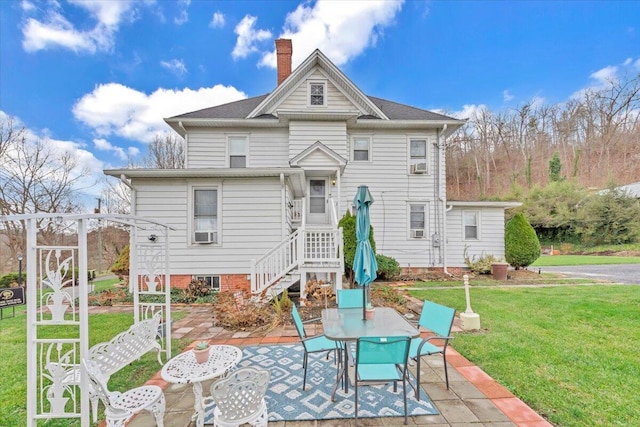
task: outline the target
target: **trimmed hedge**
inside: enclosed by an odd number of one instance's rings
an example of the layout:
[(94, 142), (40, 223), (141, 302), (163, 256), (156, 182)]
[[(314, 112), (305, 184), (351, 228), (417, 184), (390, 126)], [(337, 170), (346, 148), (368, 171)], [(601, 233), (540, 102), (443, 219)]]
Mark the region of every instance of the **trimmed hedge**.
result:
[(506, 261), (517, 270), (530, 265), (541, 255), (541, 246), (535, 231), (522, 213), (518, 213), (505, 225), (505, 257)]

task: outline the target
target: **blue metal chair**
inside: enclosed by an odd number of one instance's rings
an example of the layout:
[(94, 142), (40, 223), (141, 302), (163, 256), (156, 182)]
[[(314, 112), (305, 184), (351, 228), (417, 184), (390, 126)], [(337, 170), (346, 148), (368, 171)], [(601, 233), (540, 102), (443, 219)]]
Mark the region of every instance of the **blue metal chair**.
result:
[(397, 381), (402, 381), (404, 404), (405, 425), (407, 425), (407, 401), (406, 384), (408, 375), (407, 366), (410, 338), (403, 336), (395, 337), (362, 337), (357, 340), (355, 360), (355, 419), (357, 425), (358, 413), (358, 388), (359, 384), (386, 382), (394, 382), (394, 392), (397, 392)]
[(338, 308), (363, 308), (363, 290), (357, 289), (339, 289), (336, 294), (337, 298), (337, 302)]
[[(420, 401), (420, 365), (422, 356), (437, 354), (441, 354), (443, 358), (445, 377), (447, 389), (449, 389), (449, 385), (446, 356), (446, 351), (449, 341), (452, 337), (450, 335), (455, 316), (455, 309), (451, 308), (429, 301), (425, 300), (422, 309), (420, 317), (418, 322), (418, 326), (429, 330), (433, 334), (423, 338), (415, 338), (411, 340), (411, 344), (409, 352), (409, 358), (417, 361), (417, 372), (416, 379), (417, 383), (415, 389), (416, 399)], [(439, 341), (435, 344), (430, 341)]]
[(336, 351), (334, 355), (337, 364), (340, 364), (341, 356), (338, 354), (339, 348), (336, 342), (328, 339), (323, 335), (319, 335), (311, 337), (307, 336), (303, 324), (296, 306), (294, 304), (292, 308), (292, 315), (293, 321), (304, 349), (304, 360), (303, 364), (304, 370), (303, 385), (302, 389), (305, 390), (308, 359), (308, 355), (312, 353)]

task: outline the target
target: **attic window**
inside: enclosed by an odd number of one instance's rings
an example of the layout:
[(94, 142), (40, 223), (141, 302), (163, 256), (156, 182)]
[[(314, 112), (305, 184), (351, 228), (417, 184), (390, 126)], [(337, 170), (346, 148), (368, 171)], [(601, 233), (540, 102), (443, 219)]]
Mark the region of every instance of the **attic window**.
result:
[(322, 82), (309, 82), (309, 106), (326, 106), (326, 83)]

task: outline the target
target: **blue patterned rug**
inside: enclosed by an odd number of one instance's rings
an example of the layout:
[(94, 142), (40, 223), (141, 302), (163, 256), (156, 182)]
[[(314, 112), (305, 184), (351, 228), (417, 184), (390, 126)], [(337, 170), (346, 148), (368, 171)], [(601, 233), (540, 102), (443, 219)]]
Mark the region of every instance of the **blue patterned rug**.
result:
[[(318, 420), (349, 418), (354, 418), (354, 390), (351, 386), (347, 394), (340, 388), (336, 394), (336, 402), (331, 402), (331, 393), (335, 384), (336, 370), (332, 355), (327, 361), (324, 353), (310, 354), (307, 376), (306, 390), (302, 392), (303, 370), (303, 350), (300, 344), (294, 345), (252, 346), (243, 348), (243, 357), (238, 367), (252, 366), (267, 369), (271, 372), (270, 384), (266, 396), (266, 401), (269, 412), (269, 421)], [(363, 418), (380, 417), (403, 417), (403, 397), (400, 383), (397, 393), (393, 393), (393, 384), (371, 385), (359, 387), (359, 406), (358, 415)], [(424, 391), (421, 392), (422, 400), (416, 401), (412, 387), (407, 384), (408, 416), (439, 414), (437, 410)], [(212, 424), (212, 407), (206, 411), (205, 424)], [(410, 380), (415, 383), (413, 375)]]

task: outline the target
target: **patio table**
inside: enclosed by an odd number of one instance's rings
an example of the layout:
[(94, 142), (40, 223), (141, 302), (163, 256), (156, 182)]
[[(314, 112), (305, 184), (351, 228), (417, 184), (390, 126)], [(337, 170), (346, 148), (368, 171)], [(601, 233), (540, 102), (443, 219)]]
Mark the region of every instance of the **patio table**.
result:
[(376, 307), (373, 319), (363, 321), (363, 312), (361, 308), (329, 308), (322, 311), (322, 322), (324, 334), (328, 339), (345, 343), (344, 362), (342, 366), (332, 393), (332, 400), (335, 400), (335, 394), (339, 385), (339, 378), (343, 377), (344, 389), (345, 393), (348, 392), (348, 379), (349, 342), (354, 342), (360, 337), (395, 336), (407, 336), (414, 338), (420, 335), (419, 330), (412, 325), (399, 313), (395, 309), (387, 307)]
[(203, 427), (205, 412), (203, 403), (202, 382), (208, 380), (223, 376), (237, 365), (242, 357), (242, 350), (238, 347), (227, 345), (214, 345), (210, 347), (209, 356), (206, 362), (202, 363), (198, 363), (195, 358), (193, 351), (186, 351), (169, 360), (164, 366), (161, 371), (161, 377), (166, 381), (172, 383), (183, 384), (192, 383), (195, 400), (194, 405), (195, 412), (193, 418), (196, 422), (196, 427)]

